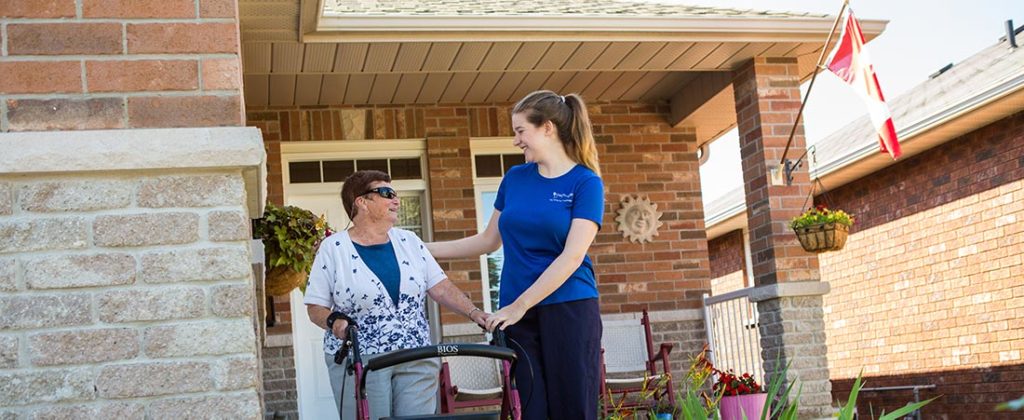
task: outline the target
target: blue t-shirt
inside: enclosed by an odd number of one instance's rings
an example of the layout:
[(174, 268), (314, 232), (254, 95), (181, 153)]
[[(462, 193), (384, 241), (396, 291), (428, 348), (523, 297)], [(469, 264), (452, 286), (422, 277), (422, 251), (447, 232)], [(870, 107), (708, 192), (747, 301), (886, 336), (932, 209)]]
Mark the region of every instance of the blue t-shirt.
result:
[[(555, 178), (545, 178), (539, 173), (537, 163), (529, 163), (512, 167), (503, 178), (495, 199), (495, 208), (500, 211), (499, 228), (504, 249), (504, 261), (500, 279), (499, 304), (503, 307), (512, 303), (535, 282), (554, 260), (563, 252), (572, 221), (577, 218), (594, 221), (600, 228), (603, 216), (604, 200), (603, 183), (599, 176), (584, 165), (577, 165), (567, 173)], [(587, 255), (583, 262), (560, 287), (537, 305), (544, 305), (599, 297), (591, 259)]]
[(377, 277), (379, 281), (383, 284), (393, 304), (397, 305), (400, 286), (400, 271), (394, 249), (393, 244), (389, 241), (384, 244), (365, 246), (353, 242), (355, 249), (364, 262)]

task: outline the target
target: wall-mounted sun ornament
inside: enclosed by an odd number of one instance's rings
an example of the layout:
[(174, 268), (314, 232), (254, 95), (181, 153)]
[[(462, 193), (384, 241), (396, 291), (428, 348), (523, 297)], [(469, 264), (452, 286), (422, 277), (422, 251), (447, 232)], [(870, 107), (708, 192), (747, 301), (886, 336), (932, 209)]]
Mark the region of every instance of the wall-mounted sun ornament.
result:
[(662, 215), (657, 209), (657, 205), (651, 202), (648, 197), (635, 197), (628, 195), (621, 200), (621, 206), (616, 217), (617, 229), (623, 233), (623, 237), (635, 243), (653, 242), (653, 237), (658, 235), (658, 229), (664, 224), (659, 220)]

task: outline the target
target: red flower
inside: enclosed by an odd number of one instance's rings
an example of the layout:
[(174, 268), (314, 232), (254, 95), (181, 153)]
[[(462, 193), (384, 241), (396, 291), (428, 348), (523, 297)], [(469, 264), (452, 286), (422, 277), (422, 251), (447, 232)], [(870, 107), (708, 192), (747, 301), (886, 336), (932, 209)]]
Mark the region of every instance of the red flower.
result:
[(744, 395), (758, 393), (762, 391), (761, 387), (749, 373), (744, 373), (739, 376), (732, 372), (725, 372), (712, 368), (713, 372), (718, 375), (718, 379), (713, 386), (714, 392), (720, 392), (724, 395)]

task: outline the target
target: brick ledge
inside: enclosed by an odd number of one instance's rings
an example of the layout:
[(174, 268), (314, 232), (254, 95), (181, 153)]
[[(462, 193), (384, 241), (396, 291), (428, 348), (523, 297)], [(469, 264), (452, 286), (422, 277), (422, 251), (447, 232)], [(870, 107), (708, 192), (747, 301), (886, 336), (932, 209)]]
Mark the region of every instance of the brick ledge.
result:
[(830, 286), (828, 282), (814, 281), (802, 282), (780, 283), (756, 287), (750, 294), (750, 301), (757, 302), (786, 297), (809, 296), (821, 296), (827, 294), (830, 290)]
[(288, 347), (293, 346), (293, 339), (292, 334), (268, 334), (265, 338), (263, 344), (263, 348)]

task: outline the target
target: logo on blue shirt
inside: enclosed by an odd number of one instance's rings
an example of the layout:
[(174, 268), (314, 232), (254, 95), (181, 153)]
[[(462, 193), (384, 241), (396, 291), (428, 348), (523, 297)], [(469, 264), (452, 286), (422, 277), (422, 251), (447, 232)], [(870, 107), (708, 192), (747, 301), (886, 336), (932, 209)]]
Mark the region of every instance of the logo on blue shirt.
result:
[(558, 202), (563, 203), (572, 202), (573, 197), (573, 193), (564, 194), (555, 192), (552, 192), (552, 196), (548, 201), (554, 202)]

